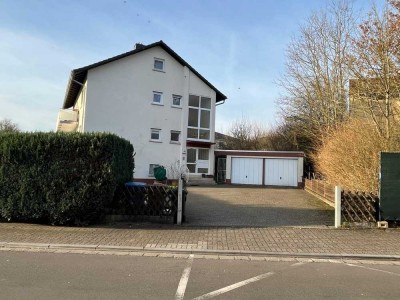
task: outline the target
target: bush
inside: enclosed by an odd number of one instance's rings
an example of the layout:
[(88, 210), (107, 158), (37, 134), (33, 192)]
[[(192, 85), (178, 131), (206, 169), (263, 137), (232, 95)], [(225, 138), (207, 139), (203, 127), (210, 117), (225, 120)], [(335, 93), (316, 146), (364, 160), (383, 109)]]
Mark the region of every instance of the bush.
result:
[(94, 220), (101, 215), (112, 200), (117, 187), (132, 179), (134, 165), (133, 156), (133, 146), (127, 141), (112, 134), (98, 133), (94, 134), (84, 133), (8, 133), (0, 135), (0, 217), (11, 220), (48, 222), (52, 224), (84, 224)]
[(377, 193), (379, 188), (380, 151), (394, 151), (400, 149), (399, 143), (389, 143), (377, 133), (375, 125), (365, 119), (354, 119), (345, 123), (340, 127), (325, 138), (322, 145), (314, 159), (316, 163), (317, 170), (325, 176), (328, 182), (345, 188), (351, 190)]

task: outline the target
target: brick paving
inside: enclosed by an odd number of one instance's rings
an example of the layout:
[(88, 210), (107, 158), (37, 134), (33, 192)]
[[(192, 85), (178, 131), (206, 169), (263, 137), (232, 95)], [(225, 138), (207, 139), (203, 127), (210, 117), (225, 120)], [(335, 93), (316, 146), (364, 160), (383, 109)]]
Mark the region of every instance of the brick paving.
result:
[(144, 249), (158, 249), (173, 250), (178, 249), (193, 250), (200, 250), (263, 251), (272, 253), (299, 254), (305, 253), (316, 254), (337, 254), (342, 255), (346, 254), (369, 255), (400, 255), (400, 229), (389, 229), (385, 230), (371, 229), (296, 228), (290, 227), (268, 228), (241, 228), (219, 227), (199, 228), (179, 227), (170, 225), (156, 226), (152, 225), (146, 226), (134, 225), (130, 228), (122, 227), (117, 228), (97, 227), (80, 228), (64, 227), (56, 227), (30, 224), (10, 223), (0, 223), (0, 245), (6, 243), (32, 243), (55, 244), (90, 245), (137, 247)]
[(303, 190), (241, 187), (190, 187), (187, 208), (187, 217), (188, 223), (183, 226), (131, 223), (82, 228), (74, 227), (61, 227), (16, 223), (0, 223), (0, 249), (7, 243), (34, 243), (48, 245), (85, 245), (115, 247), (123, 247), (144, 251), (153, 249), (171, 251), (193, 250), (202, 251), (215, 251), (221, 255), (230, 251), (237, 253), (257, 251), (279, 254), (314, 254), (400, 256), (400, 229), (334, 229), (328, 226), (333, 224), (333, 209)]
[(303, 190), (298, 189), (278, 188), (266, 188), (242, 186), (223, 186), (205, 187), (189, 187), (188, 201), (186, 208), (187, 222), (186, 226), (223, 226), (256, 227), (299, 226), (332, 226), (334, 223), (334, 209), (314, 196)]

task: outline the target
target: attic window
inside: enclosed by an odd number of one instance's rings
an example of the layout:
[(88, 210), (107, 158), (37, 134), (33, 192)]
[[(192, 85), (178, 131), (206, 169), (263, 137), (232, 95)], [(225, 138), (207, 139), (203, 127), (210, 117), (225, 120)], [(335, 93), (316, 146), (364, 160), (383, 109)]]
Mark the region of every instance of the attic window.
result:
[(154, 59), (154, 66), (153, 70), (160, 71), (164, 71), (164, 61), (163, 59), (155, 58)]

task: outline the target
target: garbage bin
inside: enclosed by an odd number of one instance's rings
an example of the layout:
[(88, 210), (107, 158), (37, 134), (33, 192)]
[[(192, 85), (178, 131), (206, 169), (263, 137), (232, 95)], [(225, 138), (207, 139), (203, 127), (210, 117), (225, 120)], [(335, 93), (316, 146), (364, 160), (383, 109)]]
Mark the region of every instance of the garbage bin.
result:
[(147, 200), (148, 198), (146, 188), (145, 189), (146, 183), (142, 182), (128, 182), (124, 184), (127, 191), (127, 200), (131, 208), (135, 211), (140, 212), (138, 211), (143, 211), (146, 206), (148, 205)]
[(125, 185), (126, 187), (131, 186), (131, 187), (136, 186), (146, 186), (146, 183), (142, 182), (129, 182), (125, 183)]

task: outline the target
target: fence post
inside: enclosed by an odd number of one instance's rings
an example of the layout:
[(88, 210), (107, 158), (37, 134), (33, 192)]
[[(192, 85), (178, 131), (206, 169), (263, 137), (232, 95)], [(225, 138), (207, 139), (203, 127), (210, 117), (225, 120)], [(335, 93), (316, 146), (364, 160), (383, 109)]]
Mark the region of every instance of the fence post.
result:
[(177, 225), (181, 225), (182, 221), (182, 210), (183, 204), (182, 206), (183, 199), (182, 195), (183, 189), (183, 181), (181, 177), (181, 175), (178, 182), (178, 202), (177, 219)]
[(340, 186), (335, 186), (335, 228), (337, 228), (341, 227), (341, 191), (342, 191)]

